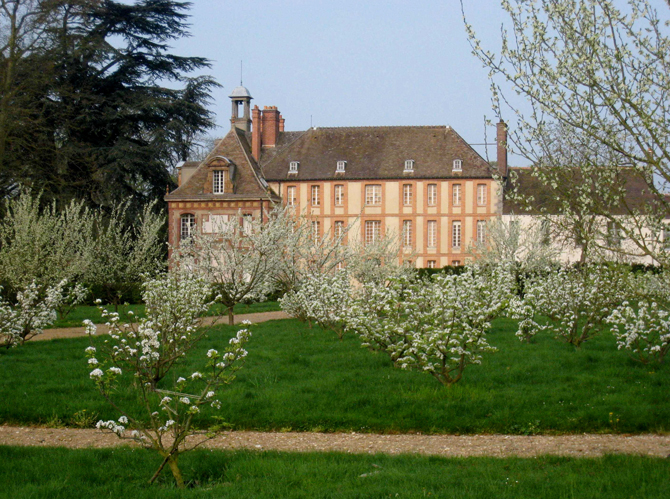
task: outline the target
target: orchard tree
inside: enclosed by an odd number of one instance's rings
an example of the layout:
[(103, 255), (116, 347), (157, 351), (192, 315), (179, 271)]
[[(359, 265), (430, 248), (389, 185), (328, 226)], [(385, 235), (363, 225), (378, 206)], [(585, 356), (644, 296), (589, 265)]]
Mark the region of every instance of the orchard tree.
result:
[(394, 364), (405, 369), (413, 369), (430, 374), (443, 385), (448, 387), (460, 381), (467, 366), (481, 363), (484, 354), (497, 350), (488, 344), (486, 336), (493, 319), (503, 314), (512, 295), (515, 280), (503, 265), (493, 269), (468, 269), (460, 275), (439, 274), (428, 280), (415, 280), (404, 277), (392, 278), (388, 284), (370, 283), (365, 285), (360, 296), (348, 313), (347, 328), (360, 336), (364, 347), (384, 351), (389, 355)]
[(24, 190), (19, 196), (5, 200), (5, 215), (0, 221), (0, 280), (15, 291), (23, 289), (36, 282), (41, 291), (66, 279), (73, 284), (80, 280), (92, 263), (91, 241), (94, 237), (94, 214), (80, 202), (72, 201), (60, 211), (54, 202), (43, 207), (41, 196)]
[(578, 348), (585, 342), (606, 329), (606, 320), (614, 309), (620, 305), (630, 293), (630, 275), (627, 269), (618, 265), (592, 265), (579, 268), (566, 267), (554, 272), (532, 276), (525, 281), (523, 301), (515, 301), (513, 317), (521, 321), (517, 335), (519, 339), (527, 341), (539, 332), (544, 331)]
[[(189, 269), (212, 285), (219, 297), (219, 301), (226, 307), (230, 325), (234, 325), (234, 306), (239, 303), (251, 300), (262, 301), (274, 290), (273, 273), (278, 265), (280, 243), (290, 230), (284, 217), (275, 217), (272, 212), (265, 223), (259, 219), (246, 220), (243, 226), (235, 222), (221, 223), (214, 227), (212, 234), (196, 232), (189, 240), (181, 242), (179, 246), (173, 249), (173, 266)], [(240, 212), (238, 219), (243, 218)]]
[(134, 287), (138, 286), (149, 276), (155, 275), (165, 268), (164, 256), (166, 248), (162, 238), (166, 218), (162, 212), (156, 213), (154, 203), (145, 206), (136, 220), (128, 217), (129, 202), (116, 206), (108, 216), (98, 210), (95, 215), (95, 233), (90, 242), (92, 263), (83, 277), (86, 284), (100, 286), (107, 303), (112, 303), (117, 311), (124, 294)]
[(271, 216), (273, 226), (277, 226), (282, 235), (277, 241), (277, 249), (278, 253), (272, 273), (272, 278), (277, 289), (286, 292), (299, 288), (302, 282), (317, 275), (330, 273), (347, 262), (352, 262), (357, 255), (356, 249), (350, 244), (345, 244), (346, 239), (354, 224), (343, 225), (340, 231), (331, 230), (319, 235), (315, 220), (304, 213), (296, 213), (293, 207), (282, 208), (276, 207)]
[(63, 300), (63, 289), (67, 282), (64, 280), (43, 290), (34, 282), (18, 292), (16, 302), (13, 306), (0, 299), (0, 347), (8, 348), (23, 344), (34, 337), (43, 333), (44, 329), (52, 325), (57, 320), (57, 309)]
[(335, 332), (341, 341), (346, 329), (346, 322), (348, 311), (353, 304), (354, 294), (351, 276), (345, 268), (328, 273), (320, 273), (306, 276), (299, 287), (288, 292), (279, 300), (282, 308), (288, 315), (310, 323), (314, 322), (323, 328)]
[(631, 293), (623, 303), (613, 310), (607, 320), (612, 325), (619, 349), (628, 351), (632, 358), (645, 364), (650, 363), (661, 363), (670, 351), (670, 274), (665, 270), (658, 274), (649, 272), (636, 275), (631, 278)]
[(521, 217), (511, 216), (507, 221), (500, 217), (490, 219), (486, 224), (486, 243), (471, 246), (470, 251), (481, 265), (507, 265), (513, 267), (519, 266), (524, 270), (532, 270), (545, 269), (556, 263), (560, 246), (556, 245), (549, 225), (534, 218), (526, 225)]
[[(172, 272), (147, 281), (144, 285), (144, 298), (147, 304), (146, 316), (136, 324), (121, 324), (117, 313), (105, 312), (110, 324), (110, 338), (96, 347), (92, 341), (86, 352), (91, 370), (89, 375), (102, 395), (119, 413), (118, 420), (98, 421), (97, 428), (115, 433), (121, 438), (132, 440), (147, 448), (157, 451), (164, 459), (149, 483), (154, 482), (167, 464), (179, 488), (183, 488), (185, 484), (179, 465), (179, 456), (214, 436), (219, 428), (215, 425), (205, 430), (196, 430), (198, 418), (202, 412), (221, 409), (222, 404), (219, 398), (224, 385), (231, 383), (247, 353), (244, 346), (251, 335), (247, 329), (239, 330), (223, 352), (211, 348), (202, 359), (202, 368), (183, 377), (172, 372), (186, 358), (206, 331), (201, 327), (202, 319), (211, 305), (209, 284), (185, 268), (177, 268)], [(117, 387), (124, 383), (136, 391), (142, 408), (139, 412), (125, 406), (117, 396)], [(85, 321), (87, 334), (92, 337), (97, 329), (91, 321)]]
[[(651, 256), (663, 264), (668, 263), (668, 253), (659, 240), (668, 207), (663, 193), (670, 180), (670, 31), (670, 11), (664, 6), (657, 11), (650, 0), (632, 0), (616, 2), (612, 0), (500, 0), (508, 19), (503, 23), (501, 48), (497, 54), (482, 46), (473, 27), (465, 21), (466, 30), (474, 53), (491, 73), (494, 110), (501, 117), (511, 108), (517, 119), (509, 138), (517, 152), (533, 163), (535, 176), (550, 187), (561, 204), (577, 203), (576, 212), (596, 215), (615, 224), (632, 243), (637, 254)], [(645, 197), (645, 203), (633, 203), (625, 196), (626, 185), (643, 185), (637, 195)], [(528, 112), (516, 106), (509, 91), (527, 99)], [(563, 182), (576, 168), (582, 184)], [(624, 224), (617, 215), (618, 209), (628, 216)], [(460, 0), (465, 15), (468, 1)]]

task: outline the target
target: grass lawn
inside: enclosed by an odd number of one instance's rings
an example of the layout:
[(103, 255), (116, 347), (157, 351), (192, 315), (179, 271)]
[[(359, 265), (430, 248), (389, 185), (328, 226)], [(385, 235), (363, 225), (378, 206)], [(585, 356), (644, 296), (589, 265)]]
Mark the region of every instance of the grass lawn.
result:
[[(630, 360), (625, 352), (618, 351), (613, 338), (608, 334), (588, 342), (579, 350), (548, 337), (539, 337), (534, 344), (523, 344), (514, 336), (515, 324), (508, 320), (497, 320), (489, 340), (500, 351), (485, 357), (481, 365), (468, 367), (461, 382), (448, 390), (428, 375), (393, 368), (386, 356), (361, 348), (358, 339), (350, 335), (340, 342), (335, 335), (293, 320), (280, 320), (253, 325), (247, 363), (221, 398), (224, 406), (219, 413), (237, 429), (328, 431), (410, 432), (467, 434), (482, 433), (567, 433), (598, 432), (633, 433), (670, 431), (670, 366), (648, 367)], [(83, 351), (89, 340), (82, 338), (29, 343), (24, 346), (0, 353), (0, 423), (85, 424), (76, 414), (83, 410), (105, 419), (118, 417), (93, 388)], [(214, 327), (190, 357), (191, 364), (182, 366), (173, 376), (186, 375), (202, 367), (208, 348), (221, 348), (237, 328), (222, 325)], [(122, 388), (117, 395), (127, 405), (136, 404), (131, 394)], [(212, 414), (203, 411), (205, 421)]]
[[(54, 328), (78, 327), (83, 325), (83, 320), (87, 319), (92, 320), (95, 324), (105, 323), (97, 306), (87, 306), (83, 305), (77, 307), (64, 319), (59, 318), (52, 326)], [(280, 304), (275, 301), (266, 301), (257, 303), (236, 305), (234, 309), (235, 314), (242, 314), (272, 311), (277, 311), (281, 310)], [(139, 304), (135, 305), (124, 305), (119, 307), (119, 311), (122, 322), (132, 321), (134, 317), (128, 315), (129, 310), (133, 312), (135, 318), (140, 317), (144, 317), (144, 304)], [(227, 310), (221, 304), (217, 304), (208, 312), (210, 316), (221, 315), (227, 315)], [(107, 305), (106, 308), (110, 311), (114, 311), (114, 305)]]
[(175, 488), (169, 471), (165, 470), (155, 485), (146, 484), (161, 460), (150, 451), (126, 448), (98, 450), (69, 450), (61, 448), (34, 448), (0, 447), (0, 498), (39, 498), (126, 497), (135, 499), (152, 498), (329, 498), (387, 498), (521, 498), (650, 498), (670, 497), (670, 460), (630, 456), (609, 456), (598, 459), (543, 457), (532, 459), (509, 458), (505, 459), (487, 458), (448, 459), (432, 457), (369, 455), (352, 455), (332, 453), (297, 454), (270, 452), (225, 452), (200, 450), (181, 456), (180, 467), (191, 488), (181, 491)]

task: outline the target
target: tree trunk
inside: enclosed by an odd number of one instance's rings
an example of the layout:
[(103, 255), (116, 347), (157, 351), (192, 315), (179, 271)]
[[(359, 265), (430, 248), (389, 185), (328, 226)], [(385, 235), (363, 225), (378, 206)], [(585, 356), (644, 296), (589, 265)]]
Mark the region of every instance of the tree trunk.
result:
[(228, 315), (229, 325), (234, 325), (234, 316), (233, 307), (228, 307), (228, 311), (227, 309)]
[(185, 488), (184, 481), (181, 473), (179, 469), (177, 461), (178, 457), (177, 455), (173, 455), (168, 458), (168, 464), (177, 484), (177, 487), (181, 489)]

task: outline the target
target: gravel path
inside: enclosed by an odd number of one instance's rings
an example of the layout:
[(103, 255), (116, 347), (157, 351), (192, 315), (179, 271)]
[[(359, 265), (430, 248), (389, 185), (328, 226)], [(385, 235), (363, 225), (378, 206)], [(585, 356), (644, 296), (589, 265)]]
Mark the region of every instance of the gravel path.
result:
[[(670, 457), (670, 435), (593, 435), (589, 434), (554, 436), (480, 435), (465, 436), (443, 435), (385, 435), (354, 433), (275, 433), (236, 431), (226, 432), (201, 446), (207, 448), (233, 450), (237, 449), (270, 450), (293, 452), (314, 452), (333, 451), (351, 453), (376, 453), (397, 454), (406, 453), (452, 457), (486, 456), (499, 457), (531, 457), (550, 454), (554, 455), (578, 457), (596, 457), (612, 453)], [(43, 446), (60, 446), (70, 448), (96, 448), (129, 445), (129, 441), (121, 440), (114, 435), (93, 429), (53, 429), (49, 428), (0, 426), (0, 445)]]
[[(31, 341), (38, 341), (49, 340), (59, 338), (67, 338), (82, 337), (86, 335), (83, 327), (71, 327), (69, 328), (58, 328), (46, 329), (43, 334), (34, 337)], [(244, 314), (239, 314), (235, 316), (235, 324), (238, 324), (245, 320), (255, 323), (279, 319), (286, 319), (290, 317), (282, 311), (265, 312)], [(210, 325), (214, 322), (228, 324), (228, 316), (223, 317), (208, 317), (204, 319), (204, 325)], [(108, 328), (103, 324), (97, 324), (97, 334), (108, 334)]]

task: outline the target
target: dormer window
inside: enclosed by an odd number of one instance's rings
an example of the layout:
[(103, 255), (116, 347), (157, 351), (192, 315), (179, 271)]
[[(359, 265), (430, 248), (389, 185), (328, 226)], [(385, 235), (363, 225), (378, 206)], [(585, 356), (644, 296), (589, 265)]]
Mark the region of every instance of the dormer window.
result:
[(336, 172), (339, 173), (344, 173), (345, 171), (347, 162), (345, 161), (337, 161)]
[(414, 160), (410, 160), (405, 160), (405, 163), (404, 172), (413, 172), (414, 170)]
[(225, 170), (214, 170), (212, 179), (213, 181), (212, 186), (212, 190), (213, 194), (224, 194), (225, 190)]
[(296, 173), (298, 172), (299, 162), (297, 161), (291, 161), (289, 164), (289, 173)]
[(457, 159), (453, 161), (453, 164), (452, 171), (462, 171), (462, 161), (461, 159)]

